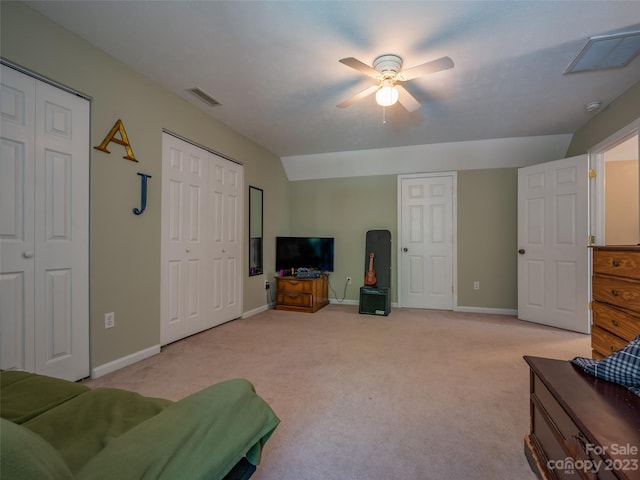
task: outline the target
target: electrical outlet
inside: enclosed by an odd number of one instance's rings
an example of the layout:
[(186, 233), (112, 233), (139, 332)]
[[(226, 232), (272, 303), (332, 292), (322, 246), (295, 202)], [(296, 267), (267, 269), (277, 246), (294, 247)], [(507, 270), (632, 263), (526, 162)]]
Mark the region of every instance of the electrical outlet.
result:
[(269, 290), (270, 289), (270, 285), (269, 281), (265, 280), (264, 284), (265, 288), (265, 290)]
[(347, 284), (347, 285), (351, 285), (352, 283), (352, 279), (349, 275), (346, 280)]
[(473, 285), (473, 289), (475, 290), (479, 290), (480, 288), (480, 282), (478, 281), (474, 281)]
[(104, 315), (104, 319), (105, 329), (112, 328), (115, 326), (115, 313), (113, 312), (109, 312), (111, 313), (107, 313)]

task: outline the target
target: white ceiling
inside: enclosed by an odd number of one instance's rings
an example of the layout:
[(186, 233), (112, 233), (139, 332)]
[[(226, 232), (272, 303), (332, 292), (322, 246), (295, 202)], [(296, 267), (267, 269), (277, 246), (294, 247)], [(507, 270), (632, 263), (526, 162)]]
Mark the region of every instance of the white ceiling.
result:
[[(591, 36), (640, 29), (640, 1), (257, 1), (27, 1), (32, 7), (279, 156), (286, 157), (349, 151), (520, 137), (572, 134), (595, 114), (585, 112), (584, 104), (596, 100), (606, 106), (640, 79), (640, 57), (623, 69), (562, 75), (564, 71)], [(399, 54), (408, 68), (446, 55), (453, 59), (455, 68), (407, 82), (404, 86), (421, 102), (422, 108), (410, 114), (398, 104), (386, 110), (386, 123), (373, 95), (343, 110), (335, 105), (371, 85), (373, 80), (338, 62), (341, 58), (353, 56), (368, 64), (383, 53)], [(198, 86), (223, 104), (212, 108), (185, 90)]]

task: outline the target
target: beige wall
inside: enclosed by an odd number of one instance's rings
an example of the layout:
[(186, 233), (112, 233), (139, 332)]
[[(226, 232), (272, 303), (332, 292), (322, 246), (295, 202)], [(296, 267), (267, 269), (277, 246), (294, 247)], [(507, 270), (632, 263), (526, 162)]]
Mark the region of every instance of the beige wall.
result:
[[(517, 309), (517, 169), (503, 169), (458, 171), (458, 305), (499, 309)], [(353, 284), (347, 288), (346, 296), (347, 300), (358, 300), (359, 287), (363, 285), (365, 261), (365, 236), (368, 229), (387, 229), (391, 231), (394, 250), (392, 258), (392, 278), (393, 302), (397, 300), (397, 175), (378, 176), (300, 181), (291, 183), (291, 233), (297, 235), (320, 235), (336, 237), (335, 252), (335, 271), (329, 279), (336, 293), (330, 292), (331, 299), (343, 299), (346, 276), (352, 276)], [(481, 289), (475, 292), (472, 287), (475, 280), (481, 281)]]
[[(118, 119), (122, 120), (139, 164), (122, 159), (124, 151), (112, 143), (111, 155), (91, 149), (90, 222), (90, 311), (91, 364), (93, 368), (158, 344), (160, 337), (160, 202), (162, 128), (167, 129), (240, 161), (245, 167), (245, 185), (255, 185), (265, 190), (265, 207), (266, 265), (273, 265), (273, 236), (288, 229), (287, 180), (279, 159), (173, 94), (169, 93), (124, 65), (20, 3), (1, 2), (1, 55), (5, 59), (92, 97), (91, 112), (91, 145), (99, 144)], [(244, 281), (244, 312), (265, 304), (264, 276), (248, 278), (245, 253)], [(150, 173), (148, 207), (142, 216), (133, 215), (132, 210), (140, 202), (140, 182), (137, 172)], [(112, 310), (116, 315), (116, 327), (105, 331), (103, 316)], [(245, 192), (245, 218), (249, 207)]]
[(566, 155), (568, 157), (587, 153), (589, 149), (628, 125), (640, 117), (640, 82), (638, 82), (615, 100), (578, 130), (574, 134)]
[[(335, 292), (329, 291), (331, 300), (342, 300), (345, 296), (345, 282), (347, 276), (352, 276), (352, 285), (347, 287), (346, 298), (352, 300), (359, 299), (359, 288), (364, 285), (365, 249), (366, 231), (377, 229), (390, 230), (392, 234), (392, 242), (395, 246), (397, 209), (396, 184), (396, 176), (371, 176), (318, 180), (311, 180), (291, 182), (290, 192), (291, 196), (291, 234), (302, 236), (326, 236), (335, 237), (334, 273), (330, 277), (330, 284)], [(392, 298), (394, 302), (397, 298), (395, 257), (392, 257)]]
[[(517, 168), (506, 168), (505, 169), (471, 170), (458, 172), (458, 306), (490, 308), (517, 309)], [(480, 290), (473, 290), (473, 281), (480, 281)]]
[(605, 162), (605, 176), (608, 185), (615, 185), (615, 188), (607, 188), (605, 192), (605, 237), (607, 245), (634, 245), (638, 243), (639, 222), (638, 193), (638, 160), (624, 160)]

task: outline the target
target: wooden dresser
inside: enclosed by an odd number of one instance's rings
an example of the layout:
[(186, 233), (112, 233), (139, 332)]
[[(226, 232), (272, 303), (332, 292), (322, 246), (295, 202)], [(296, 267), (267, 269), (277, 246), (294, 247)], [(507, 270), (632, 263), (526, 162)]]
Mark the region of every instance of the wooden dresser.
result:
[(634, 246), (593, 247), (592, 310), (592, 357), (600, 359), (622, 348), (631, 340), (640, 334), (640, 247)]
[(533, 471), (542, 479), (640, 480), (640, 398), (626, 388), (611, 382), (604, 381), (586, 373), (568, 361), (526, 356), (525, 360), (530, 368), (530, 434), (525, 437), (525, 454)]
[(315, 278), (283, 277), (276, 277), (276, 304), (274, 309), (313, 313), (325, 306), (329, 303), (328, 290), (328, 276), (324, 274), (319, 277)]

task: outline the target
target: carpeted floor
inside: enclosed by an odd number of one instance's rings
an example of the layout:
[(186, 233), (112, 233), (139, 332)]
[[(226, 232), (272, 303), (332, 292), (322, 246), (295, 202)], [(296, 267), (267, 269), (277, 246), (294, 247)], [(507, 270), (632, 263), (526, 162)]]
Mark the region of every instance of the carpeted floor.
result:
[(428, 310), (393, 309), (388, 317), (357, 314), (357, 306), (330, 305), (314, 314), (308, 314), (270, 310), (246, 319), (237, 320), (167, 346), (158, 355), (87, 383), (91, 386), (107, 386), (130, 389), (145, 395), (177, 400), (208, 385), (228, 378), (247, 377), (283, 421), (265, 447), (263, 462), (251, 480), (389, 480), (492, 479), (535, 480), (523, 454), (523, 439), (529, 428), (529, 377), (523, 354), (571, 360), (575, 356), (590, 356), (590, 336), (519, 321), (513, 317)]

